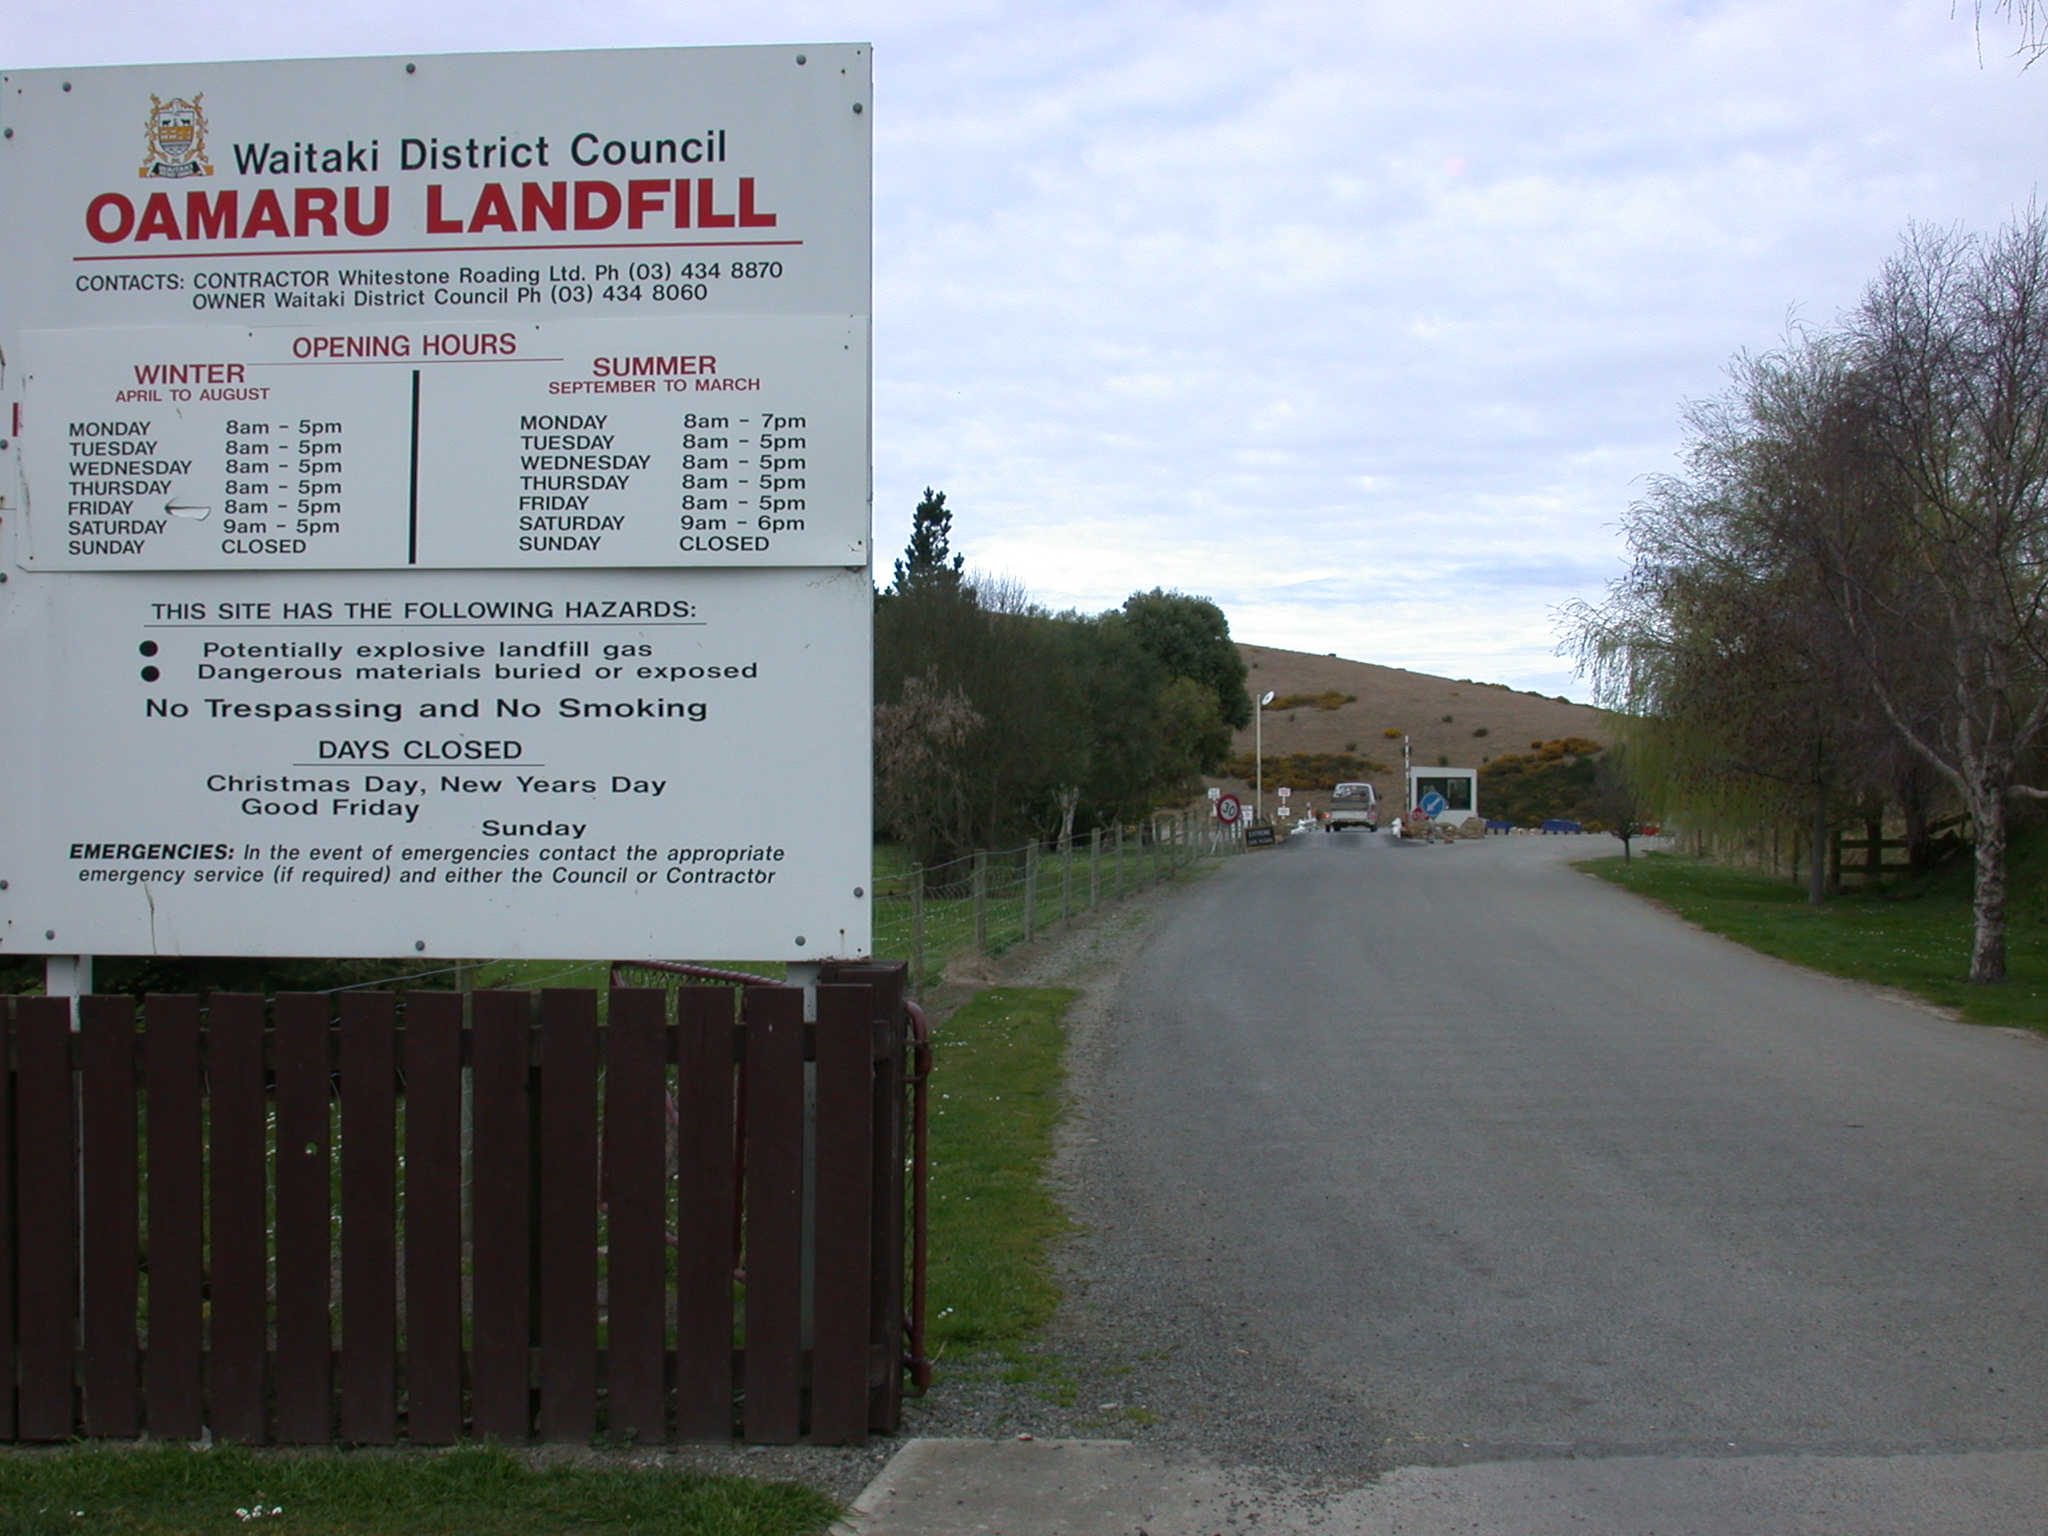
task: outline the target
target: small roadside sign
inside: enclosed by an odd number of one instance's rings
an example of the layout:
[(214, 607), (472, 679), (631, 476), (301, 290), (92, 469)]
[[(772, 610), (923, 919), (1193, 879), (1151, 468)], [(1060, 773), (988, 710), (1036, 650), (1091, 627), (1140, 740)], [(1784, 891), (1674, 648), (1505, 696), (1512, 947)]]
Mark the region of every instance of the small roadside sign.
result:
[(1226, 824), (1233, 824), (1239, 820), (1242, 810), (1241, 802), (1235, 795), (1219, 793), (1214, 801), (1216, 818)]
[(1247, 847), (1258, 847), (1273, 846), (1275, 842), (1275, 833), (1270, 825), (1261, 824), (1248, 827), (1245, 833), (1244, 841)]
[(1442, 794), (1432, 791), (1422, 796), (1419, 809), (1432, 816), (1438, 815), (1448, 808), (1448, 802)]
[(1282, 786), (1277, 789), (1276, 793), (1279, 799), (1283, 801), (1288, 801), (1291, 797), (1291, 787)]

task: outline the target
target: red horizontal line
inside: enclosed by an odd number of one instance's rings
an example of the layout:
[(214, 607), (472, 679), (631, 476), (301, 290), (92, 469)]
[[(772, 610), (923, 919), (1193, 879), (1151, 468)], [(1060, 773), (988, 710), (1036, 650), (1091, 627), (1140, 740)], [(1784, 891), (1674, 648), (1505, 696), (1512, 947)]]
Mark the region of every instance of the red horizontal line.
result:
[(802, 246), (802, 240), (749, 241), (631, 242), (580, 244), (531, 244), (449, 247), (411, 247), (280, 251), (272, 250), (231, 250), (200, 252), (165, 252), (129, 255), (73, 256), (74, 262), (94, 262), (231, 257), (254, 257), (258, 258), (362, 256), (384, 254), (428, 254), (461, 256), (476, 252), (501, 251), (707, 249), (783, 247)]
[(485, 363), (534, 363), (566, 361), (561, 357), (487, 357), (465, 358), (393, 358), (367, 359), (320, 359), (286, 362), (249, 362), (248, 367), (406, 366), (422, 366)]

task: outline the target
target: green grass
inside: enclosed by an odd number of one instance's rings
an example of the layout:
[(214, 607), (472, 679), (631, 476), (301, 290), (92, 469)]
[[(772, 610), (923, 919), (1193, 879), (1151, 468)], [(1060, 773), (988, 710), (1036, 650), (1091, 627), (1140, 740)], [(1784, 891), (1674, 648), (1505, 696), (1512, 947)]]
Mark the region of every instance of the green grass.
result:
[(1066, 1220), (1043, 1180), (1061, 1107), (1064, 1015), (1078, 994), (1068, 988), (1006, 988), (986, 989), (953, 1014), (936, 1033), (931, 1122), (929, 1344), (935, 1355), (947, 1347), (989, 1347), (1015, 1343), (1049, 1319), (1061, 1296), (1049, 1264), (1050, 1247), (1066, 1229)]
[[(194, 1536), (253, 1531), (278, 1536), (547, 1536), (659, 1533), (663, 1536), (800, 1536), (821, 1531), (839, 1510), (827, 1496), (803, 1487), (676, 1470), (576, 1462), (537, 1465), (496, 1447), (469, 1447), (442, 1453), (257, 1453), (231, 1448), (194, 1451), (182, 1447), (104, 1448), (77, 1446), (52, 1452), (0, 1451), (0, 1530), (11, 1536), (52, 1536), (59, 1532), (117, 1533), (121, 1536)], [(283, 1512), (246, 1520), (236, 1513), (259, 1506)]]
[(1950, 868), (1922, 882), (1889, 891), (1843, 893), (1817, 909), (1807, 906), (1804, 887), (1786, 879), (1663, 853), (1588, 861), (1583, 868), (1631, 891), (1659, 900), (1693, 922), (1765, 953), (1838, 976), (1891, 986), (1958, 1009), (1972, 1021), (2048, 1031), (2048, 925), (2032, 892), (2038, 850), (2016, 849), (2008, 948), (2009, 982), (1995, 987), (1975, 986), (1967, 981), (1972, 926), (1968, 867)]

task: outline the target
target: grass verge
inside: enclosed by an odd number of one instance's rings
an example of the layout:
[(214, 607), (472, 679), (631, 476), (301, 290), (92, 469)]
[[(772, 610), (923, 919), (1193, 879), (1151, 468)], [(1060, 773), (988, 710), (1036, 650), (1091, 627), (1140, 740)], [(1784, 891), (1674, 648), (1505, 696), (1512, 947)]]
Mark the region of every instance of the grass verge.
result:
[(1670, 854), (1650, 853), (1625, 862), (1620, 857), (1589, 861), (1582, 868), (1627, 889), (1662, 902), (1698, 925), (1768, 954), (1835, 975), (1895, 987), (1958, 1010), (1975, 1022), (2048, 1030), (2048, 923), (2032, 907), (2016, 901), (2009, 920), (2007, 984), (1995, 987), (1974, 986), (1967, 981), (1972, 926), (1967, 869), (1951, 870), (1903, 889), (1840, 894), (1818, 909), (1806, 905), (1804, 888), (1777, 877)]
[(1061, 1297), (1050, 1266), (1050, 1247), (1066, 1229), (1066, 1218), (1045, 1185), (1044, 1175), (1061, 1106), (1065, 1014), (1078, 994), (1071, 989), (1000, 987), (984, 990), (952, 1014), (936, 1032), (930, 1143), (930, 1210), (929, 1347), (937, 1354), (949, 1348), (1011, 1345), (1048, 1320)]
[(447, 1536), (488, 1530), (494, 1536), (588, 1536), (659, 1532), (663, 1536), (811, 1536), (837, 1515), (837, 1506), (823, 1494), (803, 1487), (678, 1470), (579, 1463), (536, 1465), (497, 1447), (469, 1447), (442, 1453), (280, 1454), (229, 1448), (195, 1451), (178, 1446), (119, 1448), (76, 1446), (52, 1452), (0, 1452), (0, 1526), (12, 1536), (52, 1536), (59, 1532), (117, 1533), (121, 1536), (210, 1536), (214, 1533), (258, 1531), (279, 1536)]

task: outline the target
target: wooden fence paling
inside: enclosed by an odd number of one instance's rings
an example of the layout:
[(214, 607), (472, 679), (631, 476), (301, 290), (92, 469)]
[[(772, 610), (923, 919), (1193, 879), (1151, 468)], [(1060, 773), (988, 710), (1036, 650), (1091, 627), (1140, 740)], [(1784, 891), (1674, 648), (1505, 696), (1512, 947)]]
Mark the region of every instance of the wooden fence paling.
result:
[(206, 1064), (210, 1114), (209, 1423), (218, 1440), (254, 1444), (267, 1439), (268, 1265), (266, 1088), (264, 1050), (266, 1004), (261, 996), (214, 993), (208, 1007)]
[(67, 998), (24, 998), (17, 1005), (15, 1048), (17, 1295), (19, 1382), (17, 1435), (25, 1441), (59, 1441), (71, 1438), (75, 1430), (73, 1372), (76, 1329), (77, 1194), (74, 1176), (71, 1003)]
[(0, 998), (0, 1438), (15, 1439), (18, 1431), (15, 1389), (17, 1358), (15, 1323), (17, 1286), (16, 1162), (14, 1155), (14, 1127), (13, 1096), (8, 1090), (14, 1054), (14, 1027), (4, 1000)]
[(202, 1369), (204, 1286), (203, 1138), (198, 998), (189, 996), (151, 996), (146, 1000), (144, 1039), (149, 1173), (147, 1199), (148, 1241), (148, 1344), (145, 1369), (148, 1428), (153, 1439), (198, 1440), (204, 1424)]
[(548, 989), (541, 992), (539, 1286), (540, 1377), (538, 1438), (547, 1443), (589, 1442), (596, 1430), (598, 1175), (597, 1080), (598, 1055), (596, 993), (590, 990)]
[(83, 1336), (82, 1386), (84, 1432), (97, 1437), (131, 1438), (139, 1432), (138, 1240), (137, 1112), (134, 1005), (128, 997), (90, 997), (82, 1000), (79, 1043), (84, 1228), (81, 1236)]
[(472, 1067), (472, 1433), (517, 1444), (530, 1438), (530, 1303), (531, 1248), (529, 1159), (529, 997), (522, 993), (480, 991), (473, 994)]
[(611, 994), (606, 1037), (603, 1189), (607, 1218), (607, 1435), (645, 1445), (667, 1440), (666, 1371), (666, 1244), (664, 1239), (667, 1187), (664, 1117), (667, 1057), (665, 993), (659, 990), (616, 990)]
[(403, 1051), (405, 1078), (405, 1376), (407, 1437), (415, 1444), (444, 1444), (459, 1438), (462, 1428), (462, 994), (416, 993), (408, 996)]
[(911, 974), (902, 964), (837, 963), (821, 967), (821, 983), (857, 983), (869, 988), (868, 1023), (871, 1060), (869, 1247), (872, 1281), (868, 1297), (868, 1429), (872, 1432), (891, 1432), (900, 1422), (903, 1383), (905, 1270), (904, 1262), (907, 1126), (905, 1096), (905, 1035), (902, 1024)]
[(666, 1245), (664, 1237), (669, 1188), (664, 1120), (668, 1057), (665, 993), (652, 989), (612, 992), (606, 1036), (604, 1131), (601, 1162), (608, 1237), (605, 1287), (608, 1328), (606, 1354), (607, 1434), (613, 1438), (655, 1445), (668, 1439), (666, 1376)]
[(868, 1429), (870, 1241), (873, 1039), (868, 987), (822, 984), (817, 988), (814, 1242), (813, 1247), (813, 1326), (809, 1439), (814, 1443), (847, 1444), (864, 1442)]
[(330, 1079), (329, 998), (320, 994), (279, 994), (275, 1007), (276, 1134), (275, 1183), (275, 1437), (284, 1444), (327, 1444), (332, 1438), (330, 1167)]
[[(0, 1378), (0, 1438), (62, 1440), (75, 1434), (294, 1443), (444, 1443), (463, 1434), (463, 1005), (460, 994), (413, 994), (400, 1017), (390, 993), (281, 995), (268, 1043), (260, 996), (150, 997), (140, 1025), (128, 998), (83, 998), (76, 1036), (67, 998), (0, 1003)], [(899, 1422), (903, 1342), (904, 966), (838, 963), (823, 966), (814, 1027), (797, 988), (749, 987), (740, 1025), (725, 987), (682, 987), (672, 1030), (663, 991), (615, 991), (603, 1030), (595, 992), (568, 991), (531, 994), (477, 993), (471, 1047), (472, 1434), (586, 1441), (600, 1428), (647, 1444), (680, 1437), (727, 1440), (735, 1429), (736, 1085), (744, 1082), (746, 1319), (743, 1431), (754, 1441), (856, 1443)], [(675, 1080), (676, 1344), (668, 1353), (668, 1072)], [(266, 1215), (274, 1192), (276, 1296), (269, 1294)], [(339, 1261), (340, 1348), (329, 1316)], [(339, 1155), (339, 1209), (329, 1181)]]
[(346, 1443), (389, 1444), (396, 1441), (397, 1285), (397, 1229), (395, 998), (389, 993), (356, 991), (340, 996), (342, 1237), (342, 1345), (340, 1357), (340, 1436)]
[(801, 1434), (802, 1248), (804, 1145), (804, 1028), (802, 992), (794, 988), (752, 987), (745, 990), (746, 1056), (745, 1060), (746, 1288), (743, 1418), (745, 1438), (760, 1443), (793, 1443)]
[(677, 989), (677, 1255), (676, 1436), (683, 1441), (726, 1441), (734, 1430), (735, 1230), (735, 1050), (734, 999), (727, 987), (688, 986)]

